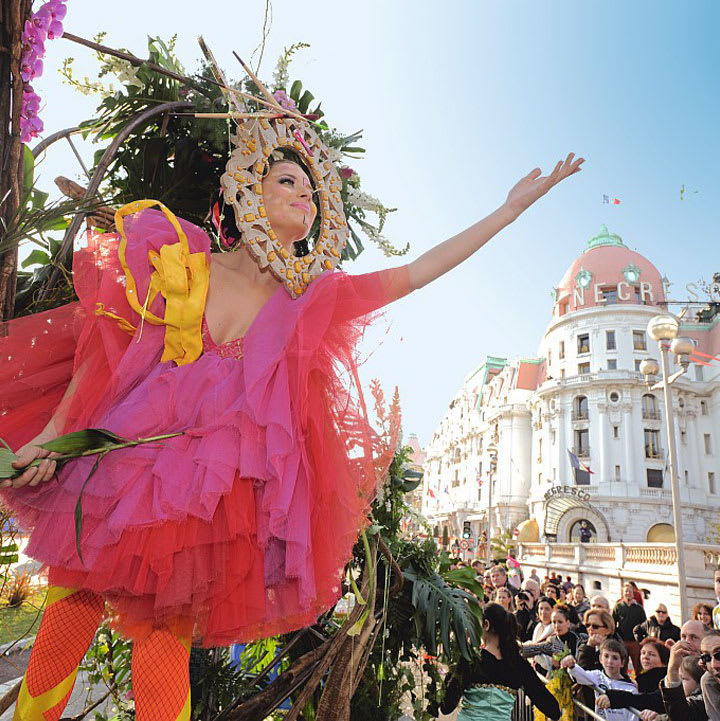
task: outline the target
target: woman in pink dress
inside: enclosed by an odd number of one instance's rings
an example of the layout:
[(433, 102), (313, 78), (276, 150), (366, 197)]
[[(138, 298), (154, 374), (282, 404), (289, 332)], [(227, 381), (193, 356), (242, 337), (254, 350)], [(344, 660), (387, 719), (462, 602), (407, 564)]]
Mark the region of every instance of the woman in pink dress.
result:
[[(49, 567), (50, 597), (19, 699), (16, 719), (58, 719), (71, 692), (76, 670), (110, 601), (120, 628), (134, 640), (133, 683), (138, 719), (189, 719), (187, 657), (192, 630), (208, 647), (283, 633), (310, 624), (339, 598), (342, 573), (390, 455), (367, 421), (358, 381), (354, 346), (375, 310), (432, 281), (464, 261), (562, 179), (580, 170), (583, 160), (570, 155), (545, 178), (537, 168), (518, 182), (497, 211), (404, 266), (359, 276), (336, 271), (323, 274), (294, 300), (271, 273), (261, 271), (243, 244), (234, 253), (210, 254), (210, 241), (202, 230), (145, 201), (121, 210), (123, 235), (92, 237), (74, 259), (74, 280), (80, 303), (10, 323), (0, 351), (9, 350), (0, 387), (0, 435), (19, 448), (18, 469), (45, 455), (41, 464), (4, 483), (3, 499), (32, 533), (27, 552)], [(308, 235), (317, 211), (310, 179), (301, 165), (285, 160), (269, 165), (261, 190), (271, 227), (287, 252)], [(62, 433), (97, 426), (131, 438), (183, 432), (170, 440), (109, 453), (98, 466), (83, 493), (82, 560), (76, 550), (74, 507), (94, 460), (81, 458), (56, 471), (54, 461), (37, 445)], [(169, 272), (163, 263), (180, 238), (188, 265), (189, 295), (174, 305), (154, 291)], [(207, 297), (193, 296), (192, 275), (209, 272)], [(35, 354), (23, 354), (22, 345), (38, 347), (45, 352), (42, 369), (29, 367)], [(197, 322), (182, 319), (193, 305), (199, 307)], [(165, 317), (165, 327), (145, 322), (146, 317)], [(28, 390), (44, 387), (42, 399)], [(141, 319), (135, 312), (145, 298)]]

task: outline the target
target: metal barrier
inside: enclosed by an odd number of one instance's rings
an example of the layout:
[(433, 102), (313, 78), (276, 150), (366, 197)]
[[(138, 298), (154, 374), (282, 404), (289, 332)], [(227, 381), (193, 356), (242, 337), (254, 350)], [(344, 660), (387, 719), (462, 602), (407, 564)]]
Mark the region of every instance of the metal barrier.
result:
[[(512, 721), (534, 721), (534, 708), (531, 701), (522, 688), (519, 688), (515, 704), (511, 717)], [(599, 715), (592, 709), (588, 707), (577, 699), (573, 698), (573, 702), (579, 719), (592, 719), (595, 721), (606, 721), (604, 717)], [(629, 707), (629, 711), (639, 718), (641, 714), (635, 709)], [(547, 684), (547, 679), (538, 675), (543, 682)]]

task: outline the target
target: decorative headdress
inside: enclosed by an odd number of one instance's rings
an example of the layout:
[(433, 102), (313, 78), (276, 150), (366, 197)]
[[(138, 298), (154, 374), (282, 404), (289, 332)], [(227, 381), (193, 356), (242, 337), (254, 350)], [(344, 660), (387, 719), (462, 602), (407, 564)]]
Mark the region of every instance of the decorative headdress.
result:
[[(200, 44), (215, 74), (238, 111), (229, 115), (239, 123), (231, 138), (234, 148), (220, 181), (225, 205), (233, 208), (236, 224), (242, 235), (245, 246), (261, 269), (267, 268), (284, 286), (293, 298), (299, 297), (314, 278), (336, 267), (340, 260), (349, 235), (341, 194), (342, 180), (330, 156), (330, 150), (313, 129), (311, 119), (281, 105), (244, 62), (238, 58), (248, 75), (265, 99), (256, 98), (228, 87), (209, 49), (200, 38)], [(271, 156), (278, 151), (295, 155), (301, 160), (309, 171), (318, 196), (319, 230), (313, 246), (305, 256), (296, 256), (280, 243), (267, 218), (262, 192), (262, 180), (267, 171)], [(267, 107), (268, 111), (252, 113), (246, 111), (242, 102), (236, 96), (247, 97)]]

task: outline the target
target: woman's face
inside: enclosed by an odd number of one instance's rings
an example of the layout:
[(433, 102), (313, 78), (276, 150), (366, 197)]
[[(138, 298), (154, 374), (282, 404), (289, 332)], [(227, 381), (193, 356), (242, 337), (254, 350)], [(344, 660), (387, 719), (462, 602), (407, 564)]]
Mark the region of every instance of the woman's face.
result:
[(583, 588), (577, 585), (573, 590), (573, 597), (576, 605), (579, 605), (583, 600), (585, 596)]
[(653, 644), (645, 644), (640, 651), (640, 666), (646, 671), (655, 668), (661, 667), (664, 665), (657, 650)]
[(546, 595), (551, 598), (552, 598), (557, 601), (558, 596), (556, 587), (554, 586), (548, 586), (546, 590)]
[(313, 200), (313, 189), (309, 178), (298, 164), (288, 161), (279, 161), (272, 165), (262, 182), (264, 206), (271, 226), (281, 244), (288, 248), (293, 242), (304, 239), (310, 231), (318, 210)]
[(705, 626), (712, 627), (712, 618), (711, 614), (706, 607), (699, 607), (697, 614), (697, 620), (701, 621)]
[(565, 634), (569, 631), (570, 623), (569, 621), (562, 612), (556, 610), (552, 614), (552, 622), (554, 630), (556, 635), (561, 636)]
[(541, 622), (546, 625), (550, 623), (552, 612), (552, 606), (544, 600), (538, 606), (538, 616)]
[(609, 628), (604, 623), (601, 617), (595, 614), (591, 614), (588, 616), (587, 629), (589, 634), (602, 636), (604, 638), (608, 636), (610, 632)]
[(496, 593), (496, 602), (500, 604), (506, 611), (510, 609), (511, 596), (510, 592), (506, 589), (499, 589)]

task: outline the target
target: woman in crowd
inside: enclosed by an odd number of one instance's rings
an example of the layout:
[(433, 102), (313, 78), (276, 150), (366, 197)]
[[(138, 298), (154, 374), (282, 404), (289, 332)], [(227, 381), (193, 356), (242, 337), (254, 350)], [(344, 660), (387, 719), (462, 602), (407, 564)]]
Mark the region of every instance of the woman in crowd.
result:
[(705, 602), (700, 602), (693, 607), (691, 619), (695, 620), (699, 620), (703, 625), (706, 632), (711, 630), (714, 628), (712, 619), (713, 605)]
[(477, 658), (471, 662), (462, 659), (447, 677), (441, 711), (445, 714), (451, 714), (462, 700), (462, 707), (456, 721), (510, 721), (518, 690), (522, 688), (535, 706), (544, 714), (554, 720), (559, 719), (560, 711), (557, 701), (547, 690), (527, 661), (520, 656), (516, 635), (517, 631), (515, 617), (498, 604), (490, 603), (484, 608), (483, 627), (483, 645)]
[(627, 708), (632, 707), (641, 711), (648, 710), (658, 713), (663, 713), (665, 709), (659, 687), (660, 682), (665, 678), (669, 657), (669, 649), (657, 639), (647, 638), (640, 643), (640, 662), (641, 670), (636, 679), (638, 693), (632, 693), (621, 690), (608, 690), (607, 695), (610, 702), (610, 708)]
[(515, 606), (512, 593), (506, 587), (496, 588), (491, 597), (492, 602), (497, 603), (510, 613), (514, 613), (515, 609)]
[(584, 622), (588, 635), (587, 640), (579, 644), (576, 657), (579, 665), (586, 670), (601, 670), (599, 654), (600, 645), (608, 638), (615, 638), (615, 624), (611, 614), (601, 607), (587, 610), (584, 617)]
[(659, 603), (656, 607), (655, 613), (649, 617), (646, 621), (639, 624), (633, 629), (633, 634), (639, 643), (646, 637), (657, 638), (663, 642), (669, 640), (676, 641), (680, 641), (680, 629), (672, 623), (665, 604)]
[[(545, 596), (541, 596), (538, 601), (537, 608), (538, 621), (533, 630), (532, 637), (530, 641), (526, 644), (527, 647), (540, 644), (544, 642), (554, 634), (554, 628), (551, 620), (553, 608), (555, 604), (554, 600)], [(537, 671), (543, 675), (547, 675), (552, 669), (552, 659), (550, 655), (544, 654), (533, 655), (533, 663)]]
[(590, 603), (585, 594), (585, 590), (582, 584), (579, 583), (574, 586), (572, 593), (572, 602), (571, 604), (580, 619), (582, 619), (584, 615), (590, 608)]

